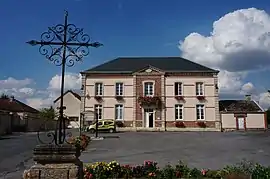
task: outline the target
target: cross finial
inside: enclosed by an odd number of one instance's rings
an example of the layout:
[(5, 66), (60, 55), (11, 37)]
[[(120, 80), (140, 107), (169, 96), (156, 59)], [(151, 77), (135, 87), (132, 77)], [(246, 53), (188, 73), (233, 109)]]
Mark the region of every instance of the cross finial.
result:
[(64, 10), (65, 14), (65, 16), (68, 16), (68, 11), (66, 10)]

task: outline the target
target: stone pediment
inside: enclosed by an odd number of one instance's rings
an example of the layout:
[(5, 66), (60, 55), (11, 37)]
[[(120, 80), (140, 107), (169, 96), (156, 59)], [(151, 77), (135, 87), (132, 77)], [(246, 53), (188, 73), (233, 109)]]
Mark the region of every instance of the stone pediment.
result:
[(165, 73), (161, 70), (152, 66), (148, 66), (146, 67), (141, 69), (133, 73), (136, 75), (154, 75), (163, 74)]

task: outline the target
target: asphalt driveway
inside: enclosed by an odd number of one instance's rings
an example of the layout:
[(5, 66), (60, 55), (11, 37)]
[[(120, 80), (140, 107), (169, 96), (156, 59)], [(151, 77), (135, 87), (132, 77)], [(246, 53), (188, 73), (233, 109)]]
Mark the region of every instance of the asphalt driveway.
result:
[(144, 160), (153, 160), (158, 162), (162, 167), (168, 163), (174, 164), (181, 160), (186, 162), (191, 166), (201, 168), (211, 168), (213, 169), (223, 167), (224, 165), (237, 163), (244, 159), (256, 162), (270, 166), (270, 131), (266, 132), (229, 132), (225, 133), (215, 132), (140, 132), (131, 132), (112, 134), (101, 134), (101, 136), (112, 136), (101, 141), (93, 141), (89, 146), (88, 150), (84, 152), (80, 158), (84, 162), (89, 163), (99, 161), (107, 161), (116, 160), (121, 163), (126, 164), (140, 164), (144, 162)]

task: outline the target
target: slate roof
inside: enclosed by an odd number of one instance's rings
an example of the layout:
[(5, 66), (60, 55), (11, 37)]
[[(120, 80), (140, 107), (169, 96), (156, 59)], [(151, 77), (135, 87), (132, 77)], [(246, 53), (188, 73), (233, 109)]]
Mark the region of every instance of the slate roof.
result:
[(24, 112), (35, 113), (39, 113), (39, 111), (19, 101), (20, 100), (12, 99), (12, 100), (8, 98), (7, 100), (6, 98), (4, 99), (0, 98), (0, 109), (1, 111), (18, 112)]
[(219, 72), (217, 71), (209, 68), (186, 59), (179, 57), (120, 57), (113, 60), (109, 61), (97, 66), (80, 73), (120, 73), (118, 72), (125, 73), (132, 73), (150, 66), (161, 70), (165, 72)]
[(220, 100), (219, 103), (219, 109), (220, 111), (229, 112), (262, 112), (262, 110), (258, 104), (252, 100), (248, 101), (246, 100)]
[[(68, 90), (64, 93), (64, 97), (68, 92), (69, 94), (69, 92), (73, 95), (78, 99), (81, 100), (81, 96), (73, 91), (72, 90)], [(59, 100), (61, 96), (58, 97), (58, 98), (54, 100), (54, 103)]]

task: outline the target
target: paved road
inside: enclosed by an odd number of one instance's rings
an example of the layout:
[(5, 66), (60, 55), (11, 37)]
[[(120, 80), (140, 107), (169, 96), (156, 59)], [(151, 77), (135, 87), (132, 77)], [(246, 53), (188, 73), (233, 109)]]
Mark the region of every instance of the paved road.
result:
[[(190, 166), (194, 166), (200, 168), (220, 168), (227, 164), (233, 164), (245, 159), (256, 161), (270, 166), (270, 132), (247, 132), (249, 133), (233, 132), (224, 133), (216, 132), (137, 132), (125, 132), (127, 133), (107, 134), (100, 135), (110, 137), (100, 141), (92, 141), (86, 151), (82, 153), (81, 160), (88, 163), (99, 161), (107, 161), (116, 160), (124, 164), (140, 164), (147, 160), (153, 160), (158, 162), (162, 167), (168, 163), (176, 163), (180, 160), (186, 161)], [(4, 179), (3, 175), (5, 172), (11, 172), (6, 175), (5, 179), (19, 179), (22, 175), (23, 171), (33, 165), (32, 156), (32, 150), (38, 143), (36, 134), (11, 135), (10, 139), (6, 139), (0, 140), (0, 179)], [(79, 133), (73, 132), (74, 136)]]
[(233, 132), (224, 133), (216, 132), (175, 132), (171, 133), (157, 132), (142, 132), (138, 133), (121, 133), (117, 134), (121, 138), (109, 138), (102, 141), (94, 141), (90, 144), (89, 149), (82, 154), (81, 160), (88, 163), (99, 161), (107, 161), (116, 160), (124, 164), (142, 164), (146, 160), (153, 160), (158, 162), (162, 167), (168, 163), (174, 164), (181, 160), (185, 161), (191, 166), (201, 168), (220, 168), (228, 164), (234, 164), (239, 162), (244, 159), (259, 162), (265, 165), (270, 165), (270, 132), (247, 132), (249, 133)]
[[(34, 164), (34, 161), (32, 160), (34, 147), (39, 143), (37, 139), (37, 133), (20, 133), (22, 134), (17, 134), (9, 136), (5, 136), (0, 138), (0, 179), (18, 179), (22, 176), (22, 172), (26, 169), (30, 168), (30, 166)], [(48, 140), (45, 133), (40, 134), (41, 138), (41, 139)], [(72, 131), (73, 135), (78, 135), (78, 132)]]

